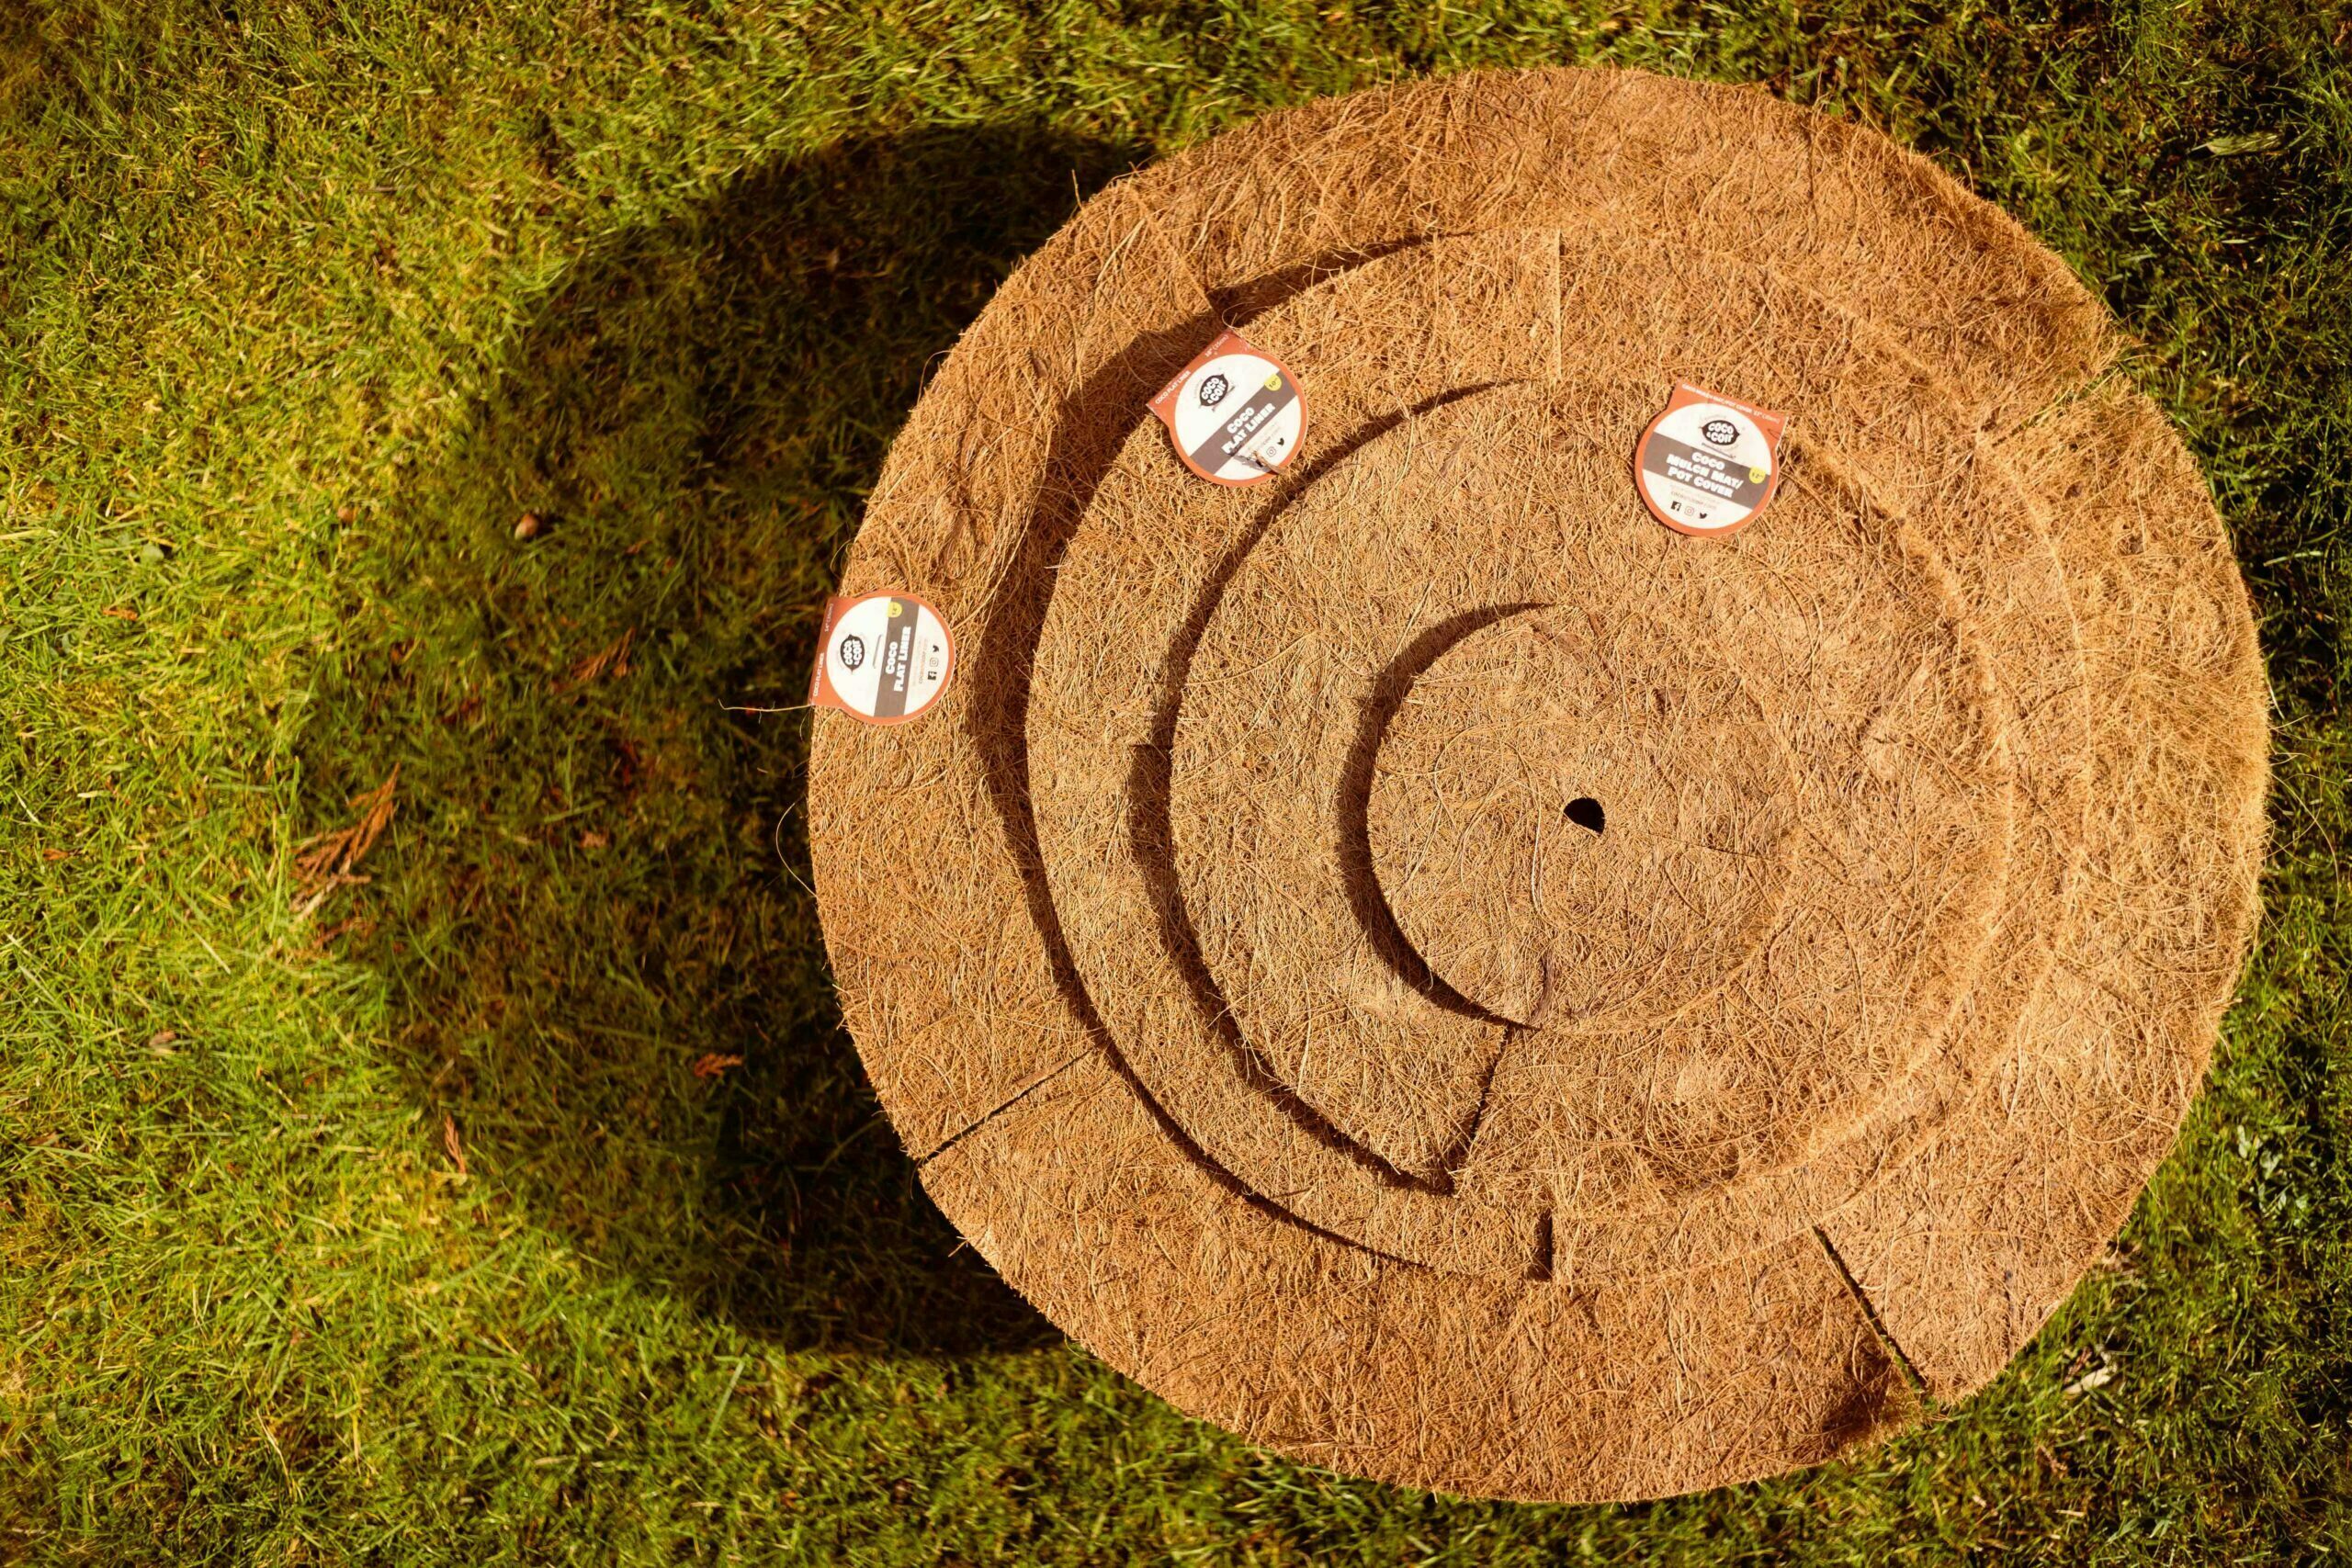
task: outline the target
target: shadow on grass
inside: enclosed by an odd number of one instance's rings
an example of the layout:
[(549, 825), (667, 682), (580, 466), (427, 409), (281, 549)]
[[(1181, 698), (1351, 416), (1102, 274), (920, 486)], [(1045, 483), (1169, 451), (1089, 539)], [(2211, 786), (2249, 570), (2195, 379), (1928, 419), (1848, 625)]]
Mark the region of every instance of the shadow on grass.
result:
[(516, 339), (503, 385), (476, 411), (443, 469), (367, 508), (359, 547), (379, 571), (379, 595), (354, 610), (339, 673), (305, 736), (306, 804), (314, 829), (335, 825), (348, 797), (401, 766), (397, 819), (362, 868), (376, 879), (318, 915), (342, 953), (377, 964), (391, 991), (397, 1049), (435, 1122), (451, 1121), (473, 1177), (613, 1269), (790, 1344), (950, 1355), (1049, 1342), (1053, 1331), (967, 1250), (924, 1197), (859, 1067), (827, 976), (797, 812), (810, 715), (731, 712), (801, 700), (820, 604), (886, 451), (926, 371), (1011, 268), (1127, 160), (1114, 148), (1002, 128), (851, 143), (745, 179), (711, 206), (621, 239), (576, 272)]

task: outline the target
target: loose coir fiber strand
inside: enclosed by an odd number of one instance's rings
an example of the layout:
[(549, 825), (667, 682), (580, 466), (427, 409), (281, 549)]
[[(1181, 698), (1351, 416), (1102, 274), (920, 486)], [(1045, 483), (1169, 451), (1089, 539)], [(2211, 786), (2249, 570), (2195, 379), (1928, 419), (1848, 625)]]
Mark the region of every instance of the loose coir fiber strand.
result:
[[(2030, 1337), (2120, 1226), (2194, 1094), (2253, 926), (2266, 753), (2263, 682), (2244, 589), (2199, 476), (2160, 415), (2112, 367), (2118, 344), (2097, 302), (2018, 226), (1875, 134), (1743, 91), (1616, 72), (1456, 76), (1275, 114), (1112, 186), (1017, 271), (949, 357), (891, 452), (842, 584), (927, 598), (957, 636), (961, 673), (933, 712), (887, 730), (822, 715), (808, 786), (820, 904), (849, 1027), (932, 1195), (1008, 1280), (1087, 1347), (1187, 1410), (1318, 1464), (1453, 1492), (1570, 1501), (1669, 1495), (1815, 1462), (1916, 1413), (1983, 1385)], [(1631, 450), (1678, 380), (1789, 414), (1777, 496), (1736, 536), (1690, 539), (1657, 525), (1634, 491)], [(1145, 403), (1226, 323), (1293, 370), (1310, 407), (1302, 447), (1273, 479), (1232, 490), (1191, 476)]]

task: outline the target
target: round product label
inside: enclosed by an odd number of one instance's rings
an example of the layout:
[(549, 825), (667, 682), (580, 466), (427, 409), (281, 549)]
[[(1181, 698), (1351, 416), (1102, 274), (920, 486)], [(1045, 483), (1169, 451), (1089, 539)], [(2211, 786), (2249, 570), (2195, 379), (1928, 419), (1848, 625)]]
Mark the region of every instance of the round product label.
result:
[(1666, 411), (1645, 430), (1635, 452), (1636, 480), (1643, 501), (1657, 520), (1680, 533), (1696, 536), (1720, 536), (1735, 531), (1753, 519), (1770, 501), (1778, 479), (1777, 446), (1784, 422), (1782, 416), (1736, 402), (1685, 384), (1676, 386)]
[(874, 724), (894, 724), (913, 718), (936, 701), (946, 687), (954, 666), (954, 645), (942, 618), (928, 604), (908, 595), (885, 592), (829, 602), (810, 700), (813, 705), (836, 707)]
[(1285, 367), (1228, 330), (1223, 333), (1154, 400), (1151, 406), (1169, 429), (1179, 457), (1194, 474), (1227, 485), (1249, 484), (1270, 477), (1293, 457), (1304, 434), (1306, 408), (1297, 382)]

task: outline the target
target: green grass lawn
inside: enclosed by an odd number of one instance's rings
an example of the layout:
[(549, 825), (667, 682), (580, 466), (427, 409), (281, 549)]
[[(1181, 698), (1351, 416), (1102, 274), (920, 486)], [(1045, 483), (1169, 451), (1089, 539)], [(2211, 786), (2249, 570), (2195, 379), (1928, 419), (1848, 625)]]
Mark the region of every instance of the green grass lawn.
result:
[[(2352, 10), (2232, 3), (1724, 6), (888, 2), (876, 6), (549, 0), (16, 4), (0, 18), (0, 1562), (1726, 1562), (2343, 1561), (2352, 1551), (2352, 922), (2346, 624), (2352, 587)], [(2148, 344), (2141, 372), (2207, 467), (2256, 594), (2273, 681), (2278, 771), (2265, 927), (2203, 1100), (2107, 1264), (1991, 1389), (1883, 1449), (1780, 1481), (1628, 1509), (1476, 1504), (1353, 1482), (1269, 1458), (1179, 1415), (1066, 1343), (971, 1255), (922, 1196), (838, 1024), (808, 892), (797, 800), (808, 722), (798, 700), (819, 605), (890, 439), (932, 365), (1012, 265), (1118, 171), (1274, 107), (1419, 72), (1589, 59), (1743, 81), (1888, 129), (2035, 227)]]

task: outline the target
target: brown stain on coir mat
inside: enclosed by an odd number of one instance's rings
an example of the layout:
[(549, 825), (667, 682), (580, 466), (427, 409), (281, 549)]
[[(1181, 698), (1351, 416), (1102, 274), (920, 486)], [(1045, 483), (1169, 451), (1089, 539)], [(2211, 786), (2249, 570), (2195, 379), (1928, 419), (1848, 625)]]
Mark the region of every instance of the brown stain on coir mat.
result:
[[(2222, 528), (2178, 439), (2113, 367), (2118, 344), (2098, 303), (2022, 228), (1875, 134), (1746, 92), (1610, 72), (1471, 75), (1334, 100), (1268, 118), (1113, 186), (1018, 271), (948, 359), (892, 451), (843, 584), (920, 593), (957, 630), (965, 673), (922, 721), (888, 729), (820, 723), (808, 785), (817, 886), (846, 1020), (938, 1203), (1012, 1282), (1076, 1338), (1190, 1412), (1334, 1469), (1459, 1492), (1554, 1500), (1658, 1496), (1814, 1463), (1988, 1381), (2044, 1320), (2120, 1225), (2198, 1086), (2254, 921), (2267, 735), (2254, 627)], [(1658, 527), (1634, 495), (1628, 456), (1679, 379), (1791, 414), (1773, 503), (1737, 536), (1695, 540)], [(1297, 375), (1311, 407), (1302, 447), (1276, 478), (1236, 490), (1193, 479), (1143, 405), (1225, 319)]]

